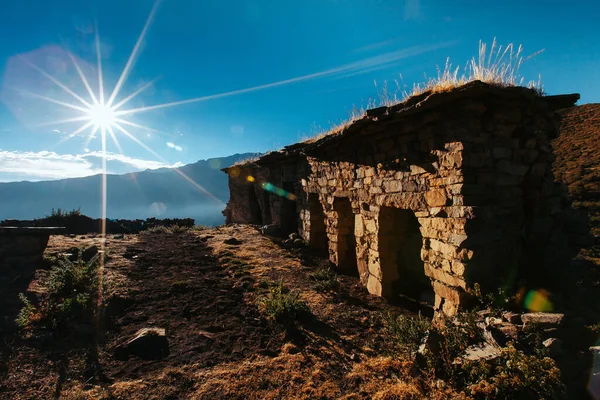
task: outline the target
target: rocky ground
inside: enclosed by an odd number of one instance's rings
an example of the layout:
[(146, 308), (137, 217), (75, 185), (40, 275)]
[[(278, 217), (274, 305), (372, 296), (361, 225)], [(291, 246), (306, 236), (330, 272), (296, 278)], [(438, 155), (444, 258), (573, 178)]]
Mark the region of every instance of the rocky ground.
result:
[[(104, 272), (106, 315), (104, 321), (104, 334), (98, 343), (81, 342), (68, 338), (61, 340), (39, 338), (24, 340), (17, 336), (7, 337), (0, 349), (0, 397), (22, 399), (67, 398), (105, 398), (142, 399), (188, 398), (337, 397), (360, 390), (364, 383), (348, 382), (343, 378), (358, 368), (365, 368), (374, 363), (385, 369), (398, 366), (396, 361), (378, 357), (383, 338), (380, 334), (382, 314), (389, 311), (401, 313), (406, 311), (367, 294), (356, 278), (340, 276), (336, 292), (319, 293), (313, 289), (314, 282), (309, 276), (324, 261), (298, 250), (290, 249), (261, 235), (252, 227), (229, 227), (207, 231), (191, 231), (177, 234), (111, 235), (106, 242), (107, 259)], [(257, 295), (267, 293), (270, 284), (279, 280), (300, 293), (300, 297), (308, 304), (314, 317), (293, 333), (260, 317), (256, 304)], [(152, 348), (146, 348), (149, 357), (119, 354), (119, 346), (139, 330), (148, 327), (164, 328), (168, 339), (168, 356), (153, 360)], [(100, 246), (100, 238), (92, 236), (56, 237), (51, 238), (46, 254), (51, 255), (94, 244)], [(368, 393), (387, 390), (396, 380), (384, 373), (381, 377), (372, 377), (378, 382), (377, 387), (361, 389)], [(34, 281), (29, 290), (41, 290)]]
[[(325, 289), (319, 288), (315, 273), (328, 265), (324, 259), (303, 248), (261, 235), (255, 228), (247, 226), (230, 226), (211, 230), (191, 230), (174, 233), (159, 232), (136, 235), (109, 235), (105, 248), (103, 316), (98, 323), (97, 336), (65, 333), (60, 336), (42, 335), (25, 338), (18, 334), (4, 336), (0, 348), (0, 399), (79, 399), (348, 398), (478, 398), (422, 371), (413, 357), (399, 357), (390, 352), (390, 336), (385, 327), (388, 313), (415, 315), (402, 304), (393, 304), (368, 294), (356, 277), (337, 275), (337, 284)], [(308, 306), (310, 315), (291, 327), (265, 319), (256, 306), (276, 281), (295, 292)], [(576, 346), (551, 342), (545, 345), (563, 361), (563, 374), (585, 386), (587, 378), (582, 367), (591, 360)], [(507, 335), (525, 336), (521, 328), (529, 316), (509, 315), (497, 318), (483, 314), (481, 320), (490, 336), (489, 343), (505, 345)], [(95, 245), (102, 249), (100, 236), (52, 236), (45, 255), (52, 256)], [(556, 336), (556, 329), (573, 319), (554, 315), (545, 338)], [(40, 269), (29, 290), (36, 293), (45, 290), (39, 284), (48, 272)], [(145, 329), (149, 329), (133, 344), (127, 343)]]

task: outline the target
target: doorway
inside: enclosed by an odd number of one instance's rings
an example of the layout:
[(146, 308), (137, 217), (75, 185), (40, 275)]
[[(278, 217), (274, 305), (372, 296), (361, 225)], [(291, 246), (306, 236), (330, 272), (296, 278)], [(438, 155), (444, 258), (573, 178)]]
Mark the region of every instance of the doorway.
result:
[(337, 214), (337, 253), (338, 267), (351, 274), (358, 275), (356, 249), (356, 241), (354, 233), (355, 223), (355, 218), (349, 198), (338, 198), (336, 197), (333, 204), (334, 210)]
[(250, 224), (262, 224), (262, 215), (256, 194), (254, 187), (254, 185), (249, 185), (248, 188), (249, 210), (250, 216)]
[(382, 283), (384, 295), (393, 296), (400, 294), (404, 295), (414, 300), (428, 302), (430, 301), (432, 286), (429, 278), (425, 275), (424, 264), (421, 258), (421, 251), (423, 244), (423, 239), (419, 227), (419, 222), (412, 211), (388, 207), (381, 207), (379, 215), (379, 227), (378, 238), (380, 265), (382, 276)]
[[(296, 203), (295, 198), (295, 188), (293, 182), (284, 182), (282, 188), (287, 194), (291, 194), (294, 196), (282, 196), (281, 203), (281, 229), (283, 234), (287, 234), (294, 233), (298, 231), (298, 216)], [(294, 199), (295, 200), (291, 200), (290, 197)]]
[(310, 193), (308, 199), (308, 206), (310, 218), (310, 224), (309, 237), (310, 247), (321, 250), (328, 250), (328, 242), (325, 223), (325, 217), (322, 205), (319, 200), (318, 194)]

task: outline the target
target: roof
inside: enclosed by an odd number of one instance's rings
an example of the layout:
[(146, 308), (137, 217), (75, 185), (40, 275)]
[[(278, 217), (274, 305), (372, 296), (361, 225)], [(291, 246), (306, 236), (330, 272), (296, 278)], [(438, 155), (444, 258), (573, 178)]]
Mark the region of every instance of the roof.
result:
[[(550, 96), (542, 96), (533, 89), (516, 86), (503, 87), (478, 81), (473, 81), (445, 92), (435, 92), (429, 91), (410, 97), (404, 101), (390, 106), (385, 106), (367, 110), (363, 116), (338, 129), (333, 130), (317, 140), (301, 142), (285, 147), (280, 150), (270, 152), (255, 160), (236, 166), (245, 167), (268, 165), (284, 161), (291, 162), (300, 157), (304, 157), (326, 146), (336, 145), (340, 141), (364, 132), (373, 131), (368, 128), (384, 121), (397, 120), (438, 107), (443, 104), (454, 101), (467, 98), (475, 98), (487, 95), (509, 99), (525, 98), (534, 101), (539, 101), (549, 108), (555, 110), (571, 107), (579, 100), (580, 94), (573, 94)], [(232, 167), (222, 169), (226, 172)]]

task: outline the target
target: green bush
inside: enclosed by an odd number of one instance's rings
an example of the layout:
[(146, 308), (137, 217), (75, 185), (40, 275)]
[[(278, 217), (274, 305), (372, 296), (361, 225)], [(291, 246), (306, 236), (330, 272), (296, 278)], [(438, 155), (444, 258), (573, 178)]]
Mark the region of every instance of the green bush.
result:
[(147, 228), (139, 233), (145, 234), (173, 234), (184, 233), (190, 231), (190, 227), (178, 225), (174, 224), (174, 225), (167, 226), (159, 225)]
[(271, 287), (268, 294), (258, 300), (258, 309), (268, 319), (285, 325), (289, 324), (293, 324), (301, 318), (309, 313), (309, 308), (304, 302), (299, 299), (299, 293), (290, 293), (280, 282), (276, 285)]
[(532, 355), (526, 355), (510, 344), (506, 347), (501, 349), (498, 357), (492, 361), (482, 361), (474, 363), (465, 363), (461, 368), (466, 378), (465, 387), (476, 398), (519, 399), (529, 398), (534, 399), (553, 399), (564, 398), (565, 389), (560, 379), (560, 372), (553, 360), (547, 357), (540, 357)]
[(40, 296), (39, 306), (34, 306), (22, 293), (19, 297), (24, 304), (16, 320), (17, 324), (24, 330), (37, 328), (54, 329), (61, 328), (72, 322), (81, 322), (86, 323), (91, 322), (94, 312), (97, 298), (99, 281), (98, 275), (99, 259), (98, 255), (86, 262), (80, 259), (73, 262), (66, 259), (59, 259), (51, 269), (48, 276), (41, 284), (47, 289)]
[(386, 319), (386, 331), (391, 336), (393, 343), (392, 342), (393, 347), (398, 348), (405, 351), (412, 352), (417, 350), (422, 340), (426, 334), (431, 328), (431, 321), (426, 318), (422, 317), (420, 313), (417, 317), (402, 315), (397, 316), (389, 313)]
[(60, 208), (56, 209), (52, 208), (51, 213), (48, 217), (60, 218), (64, 218), (80, 216), (81, 214), (80, 208), (71, 210), (72, 211), (67, 211)]
[(459, 313), (455, 318), (442, 317), (435, 325), (421, 316), (415, 317), (387, 315), (386, 330), (392, 340), (393, 349), (404, 351), (398, 356), (405, 357), (406, 351), (413, 355), (428, 334), (434, 338), (429, 344), (419, 361), (420, 371), (425, 377), (434, 377), (443, 379), (457, 390), (472, 396), (477, 399), (520, 399), (527, 398), (536, 399), (541, 398), (548, 399), (563, 398), (564, 388), (560, 380), (560, 373), (553, 360), (543, 356), (542, 352), (536, 350), (537, 338), (533, 336), (533, 353), (529, 355), (515, 348), (512, 343), (499, 350), (499, 355), (491, 360), (468, 361), (460, 359), (467, 348), (473, 344), (484, 342), (482, 331), (477, 325), (477, 314), (473, 312)]
[(335, 273), (331, 268), (326, 267), (324, 268), (318, 268), (315, 272), (311, 274), (311, 278), (316, 281), (314, 289), (319, 292), (326, 292), (335, 289), (339, 287), (339, 283), (337, 275)]

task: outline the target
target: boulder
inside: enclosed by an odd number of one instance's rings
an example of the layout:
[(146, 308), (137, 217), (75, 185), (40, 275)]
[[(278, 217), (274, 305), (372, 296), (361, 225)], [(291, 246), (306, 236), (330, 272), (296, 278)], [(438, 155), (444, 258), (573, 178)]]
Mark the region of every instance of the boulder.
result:
[(522, 315), (521, 318), (523, 322), (523, 329), (525, 330), (530, 327), (536, 325), (544, 329), (555, 329), (560, 327), (562, 323), (564, 318), (564, 314), (560, 313), (553, 313), (537, 312), (535, 313), (527, 313)]
[(98, 254), (99, 250), (97, 246), (93, 245), (82, 250), (81, 255), (82, 260), (85, 262), (89, 262), (92, 258)]
[(486, 342), (470, 346), (465, 350), (464, 354), (456, 359), (453, 363), (460, 364), (465, 361), (470, 361), (472, 362), (486, 360), (492, 360), (498, 357), (500, 348), (499, 347)]
[(64, 253), (70, 261), (75, 262), (81, 257), (81, 260), (87, 263), (95, 256), (98, 254), (99, 250), (97, 246), (92, 245), (84, 249), (75, 247), (69, 249)]
[(225, 244), (234, 245), (239, 245), (243, 242), (242, 241), (234, 237), (231, 237), (225, 240), (224, 241)]
[(269, 224), (271, 225), (265, 225), (260, 228), (260, 232), (264, 235), (273, 236), (277, 236), (279, 232), (279, 230), (278, 226), (274, 224)]
[(151, 328), (145, 328), (138, 330), (132, 339), (128, 340), (125, 344), (120, 346), (116, 349), (115, 356), (119, 358), (125, 358), (129, 355), (134, 355), (145, 360), (151, 360), (165, 358), (169, 353), (169, 345), (165, 329), (153, 327)]

